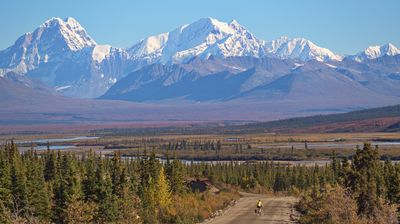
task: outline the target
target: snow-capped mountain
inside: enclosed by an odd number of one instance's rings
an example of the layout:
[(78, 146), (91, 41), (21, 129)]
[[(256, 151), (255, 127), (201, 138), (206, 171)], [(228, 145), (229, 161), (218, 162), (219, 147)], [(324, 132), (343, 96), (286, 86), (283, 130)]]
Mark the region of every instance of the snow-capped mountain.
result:
[(75, 19), (69, 18), (63, 20), (59, 18), (52, 18), (44, 23), (33, 32), (26, 33), (19, 38), (17, 40), (14, 45), (0, 52), (0, 68), (1, 66), (0, 74), (4, 74), (11, 71), (21, 74), (36, 68), (41, 64), (45, 64), (61, 57), (66, 54), (79, 51), (87, 47), (95, 46), (96, 42), (92, 39)]
[(81, 25), (74, 19), (70, 17), (65, 19), (53, 18), (45, 22), (32, 32), (27, 33), (23, 35), (10, 47), (0, 52), (0, 76), (4, 76), (11, 72), (16, 74), (23, 75), (40, 80), (66, 95), (77, 97), (96, 97), (104, 93), (110, 86), (114, 84), (124, 68), (123, 64), (127, 61), (128, 56), (124, 50), (105, 45), (99, 45), (92, 39)]
[(281, 37), (281, 38), (269, 42), (265, 45), (266, 53), (267, 55), (271, 55), (283, 59), (298, 59), (304, 61), (314, 60), (323, 61), (327, 61), (334, 60), (339, 61), (343, 58), (341, 56), (334, 53), (328, 49), (320, 47), (316, 45), (312, 42), (306, 39), (302, 38), (295, 38), (291, 39), (287, 37)]
[[(95, 41), (75, 19), (69, 17), (65, 19), (53, 18), (45, 22), (32, 32), (24, 34), (10, 47), (0, 52), (0, 77), (14, 77), (19, 75), (32, 79), (37, 79), (63, 94), (69, 96), (83, 98), (95, 98), (103, 95), (113, 86), (129, 74), (131, 78), (123, 80), (135, 80), (133, 84), (128, 82), (129, 93), (132, 89), (143, 91), (143, 87), (150, 88), (145, 91), (152, 92), (155, 84), (162, 89), (168, 89), (189, 81), (194, 82), (198, 80), (214, 82), (212, 75), (219, 74), (217, 78), (220, 86), (224, 86), (224, 79), (235, 87), (236, 94), (241, 94), (266, 84), (312, 61), (323, 62), (332, 69), (338, 69), (339, 63), (355, 63), (354, 60), (361, 62), (367, 59), (375, 59), (386, 55), (391, 56), (399, 54), (400, 50), (391, 44), (380, 46), (370, 47), (358, 55), (346, 57), (342, 62), (342, 57), (325, 48), (319, 47), (309, 40), (302, 38), (296, 38), (292, 39), (285, 37), (266, 42), (257, 38), (244, 27), (234, 20), (228, 23), (211, 18), (204, 18), (190, 24), (181, 26), (172, 31), (148, 37), (126, 49), (116, 48), (109, 45), (99, 45)], [(391, 69), (389, 73), (381, 74), (386, 77), (398, 77), (399, 71)], [(364, 70), (354, 75), (359, 82), (364, 84)], [(375, 89), (390, 90), (397, 90), (395, 86), (387, 87), (379, 87)], [(114, 88), (113, 95), (120, 94), (119, 88)], [(393, 83), (392, 79), (387, 79), (384, 83)], [(365, 63), (367, 71), (372, 64)], [(152, 64), (160, 64), (153, 65), (152, 69), (145, 68)], [(239, 73), (241, 78), (233, 77)], [(152, 99), (147, 96), (142, 99)], [(140, 74), (140, 79), (135, 76)], [(120, 82), (117, 86), (123, 86)], [(136, 95), (140, 91), (134, 91)], [(172, 66), (167, 68), (162, 66)]]
[(277, 57), (281, 59), (298, 59), (303, 61), (314, 60), (322, 61), (335, 60), (342, 60), (341, 56), (338, 55), (325, 48), (319, 47), (310, 41), (303, 38), (297, 38), (291, 39), (284, 37), (268, 42), (258, 39), (235, 20), (228, 23), (222, 22), (212, 18), (203, 18), (191, 24), (182, 26), (170, 32), (160, 34), (148, 37), (128, 49), (133, 59), (144, 60), (150, 63), (156, 62), (160, 62), (164, 64), (171, 63), (179, 63), (187, 61), (194, 57), (207, 58), (211, 56), (218, 57), (243, 56), (262, 57), (266, 56), (273, 57)]
[[(240, 57), (215, 58), (211, 60), (197, 58), (186, 63), (167, 65), (156, 63), (130, 73), (115, 84), (101, 98), (106, 99), (127, 100), (139, 102), (172, 101), (217, 102), (221, 103), (229, 101), (254, 102), (294, 102), (298, 101), (317, 102), (328, 105), (333, 102), (338, 103), (342, 102), (370, 103), (378, 103), (388, 100), (392, 102), (400, 102), (400, 55), (358, 63), (349, 60), (322, 62), (315, 60), (303, 62), (291, 59)], [(206, 67), (215, 69), (202, 70)]]
[(182, 26), (170, 32), (148, 37), (128, 49), (133, 59), (140, 60), (145, 60), (151, 63), (156, 62), (160, 62), (164, 64), (169, 63), (179, 63), (187, 61), (194, 57), (207, 58), (212, 55), (225, 57), (232, 56), (250, 56), (257, 57), (264, 56), (263, 42), (257, 38), (234, 20), (229, 23), (221, 22), (212, 18), (203, 18), (191, 24)]
[(349, 58), (355, 60), (359, 62), (370, 59), (374, 59), (379, 58), (385, 56), (394, 56), (400, 54), (400, 49), (398, 48), (394, 45), (390, 43), (380, 46), (371, 46), (367, 48), (363, 51), (353, 56), (349, 56)]

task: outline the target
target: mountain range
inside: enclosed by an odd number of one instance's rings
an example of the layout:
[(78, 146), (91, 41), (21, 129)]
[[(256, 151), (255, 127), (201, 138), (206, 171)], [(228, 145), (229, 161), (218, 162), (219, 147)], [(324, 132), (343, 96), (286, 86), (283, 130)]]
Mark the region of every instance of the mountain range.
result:
[(21, 98), (18, 94), (24, 88), (43, 97), (47, 94), (53, 96), (62, 95), (74, 98), (95, 98), (141, 102), (255, 102), (301, 102), (312, 104), (326, 103), (328, 107), (339, 107), (344, 104), (348, 105), (352, 103), (358, 107), (400, 103), (400, 50), (392, 44), (380, 46), (370, 46), (363, 51), (354, 55), (339, 55), (328, 49), (321, 47), (306, 39), (282, 37), (275, 40), (267, 41), (259, 39), (235, 20), (228, 23), (211, 18), (203, 18), (193, 23), (181, 26), (171, 31), (148, 37), (127, 48), (118, 48), (107, 45), (99, 45), (74, 18), (69, 17), (65, 19), (53, 18), (45, 22), (32, 32), (26, 33), (17, 39), (13, 45), (0, 52), (0, 85), (3, 99), (6, 95)]

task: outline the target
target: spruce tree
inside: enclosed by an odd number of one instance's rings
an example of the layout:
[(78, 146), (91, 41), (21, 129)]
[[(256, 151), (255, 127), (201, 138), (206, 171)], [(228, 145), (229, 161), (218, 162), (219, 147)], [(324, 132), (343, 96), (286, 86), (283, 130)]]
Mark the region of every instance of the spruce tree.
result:
[(1, 210), (4, 212), (8, 211), (9, 210), (7, 209), (12, 207), (12, 197), (13, 199), (11, 188), (11, 173), (9, 161), (5, 152), (6, 151), (2, 149), (1, 151), (0, 149), (0, 200), (1, 204), (0, 206), (4, 206), (4, 209)]
[(98, 178), (97, 175), (97, 169), (95, 161), (96, 160), (93, 153), (89, 152), (88, 156), (85, 161), (84, 166), (84, 177), (82, 181), (82, 185), (84, 196), (85, 201), (95, 202), (98, 200), (97, 189), (99, 188), (98, 183), (99, 176)]
[(26, 179), (25, 168), (16, 145), (12, 142), (9, 146), (9, 156), (10, 166), (11, 173), (10, 171), (11, 179), (11, 192), (13, 196), (13, 201), (12, 199), (13, 207), (12, 213), (16, 216), (22, 216), (26, 215), (28, 203), (28, 193), (26, 183)]
[(363, 149), (357, 149), (356, 153), (353, 159), (352, 167), (354, 175), (352, 182), (352, 188), (355, 194), (358, 205), (358, 214), (368, 217), (372, 217), (375, 213), (378, 208), (379, 204), (378, 192), (377, 179), (377, 170), (379, 167), (379, 157), (377, 149), (374, 150), (369, 143), (365, 143)]
[(123, 196), (124, 187), (127, 183), (125, 172), (123, 172), (123, 168), (120, 159), (120, 154), (121, 153), (118, 152), (114, 153), (114, 156), (111, 161), (110, 172), (111, 172), (112, 188), (112, 192), (119, 197)]
[(180, 160), (178, 160), (175, 158), (172, 162), (172, 163), (166, 165), (166, 171), (168, 180), (171, 187), (172, 192), (177, 193), (182, 193), (186, 191), (185, 180), (183, 170), (183, 166)]
[(27, 163), (27, 179), (28, 201), (28, 213), (42, 220), (49, 220), (51, 212), (51, 201), (50, 196), (48, 193), (46, 184), (44, 179), (42, 163), (32, 151), (29, 151), (30, 157)]
[(336, 183), (337, 181), (340, 165), (338, 159), (337, 160), (337, 155), (335, 151), (333, 151), (332, 154), (332, 161), (331, 165), (332, 171), (332, 179), (333, 183)]
[(76, 171), (76, 165), (72, 157), (68, 155), (62, 155), (59, 153), (57, 157), (58, 164), (59, 162), (58, 170), (55, 177), (54, 195), (53, 216), (53, 221), (57, 223), (64, 223), (68, 221), (68, 208), (69, 204), (75, 201), (80, 199), (81, 195), (81, 189), (78, 175)]
[(10, 224), (12, 223), (11, 214), (9, 210), (5, 205), (4, 201), (0, 199), (0, 223), (6, 224)]
[(99, 194), (99, 198), (98, 202), (99, 206), (99, 215), (97, 220), (102, 223), (113, 222), (115, 222), (119, 220), (121, 211), (119, 209), (118, 205), (117, 196), (113, 193), (113, 189), (111, 177), (109, 173), (105, 172), (103, 177), (100, 181), (101, 184), (99, 186), (100, 188), (98, 194)]
[(56, 156), (54, 152), (49, 149), (47, 151), (46, 157), (45, 155), (46, 161), (44, 171), (44, 176), (46, 183), (55, 179), (56, 171)]
[(392, 163), (392, 162), (388, 160), (386, 161), (385, 162), (384, 168), (385, 174), (385, 184), (387, 187), (387, 194), (386, 198), (388, 199), (390, 203), (396, 204), (400, 204), (400, 172), (399, 167), (395, 167)]

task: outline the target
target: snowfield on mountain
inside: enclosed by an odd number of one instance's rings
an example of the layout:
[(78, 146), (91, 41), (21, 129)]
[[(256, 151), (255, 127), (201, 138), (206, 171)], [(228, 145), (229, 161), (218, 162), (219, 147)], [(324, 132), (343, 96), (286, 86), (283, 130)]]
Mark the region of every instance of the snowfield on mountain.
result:
[[(261, 102), (273, 100), (294, 99), (299, 98), (313, 100), (328, 95), (334, 99), (340, 96), (340, 87), (352, 87), (356, 94), (352, 96), (362, 102), (366, 99), (396, 101), (399, 94), (399, 62), (398, 57), (400, 50), (392, 44), (368, 47), (366, 50), (355, 55), (345, 56), (339, 55), (326, 48), (320, 47), (308, 39), (282, 37), (275, 40), (263, 40), (259, 39), (235, 20), (228, 23), (212, 18), (203, 18), (190, 24), (181, 26), (171, 31), (148, 37), (125, 49), (97, 43), (74, 18), (69, 17), (65, 19), (53, 18), (45, 22), (32, 32), (23, 35), (10, 47), (0, 52), (0, 76), (5, 78), (17, 75), (43, 83), (62, 95), (78, 98), (93, 98), (120, 99), (134, 101), (184, 100), (195, 101), (228, 101), (243, 98)], [(332, 89), (323, 87), (334, 83), (338, 87)], [(301, 91), (299, 90), (312, 87), (313, 91)], [(295, 86), (293, 80), (302, 80)], [(311, 83), (317, 84), (321, 86), (312, 86)]]

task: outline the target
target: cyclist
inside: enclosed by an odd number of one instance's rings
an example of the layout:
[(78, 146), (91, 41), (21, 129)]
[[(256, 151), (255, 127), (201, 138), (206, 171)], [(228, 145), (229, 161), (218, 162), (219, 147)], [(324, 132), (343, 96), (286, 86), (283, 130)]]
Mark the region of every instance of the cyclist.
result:
[(256, 212), (259, 214), (263, 213), (262, 212), (262, 209), (263, 205), (261, 200), (258, 200), (257, 204), (257, 208)]

